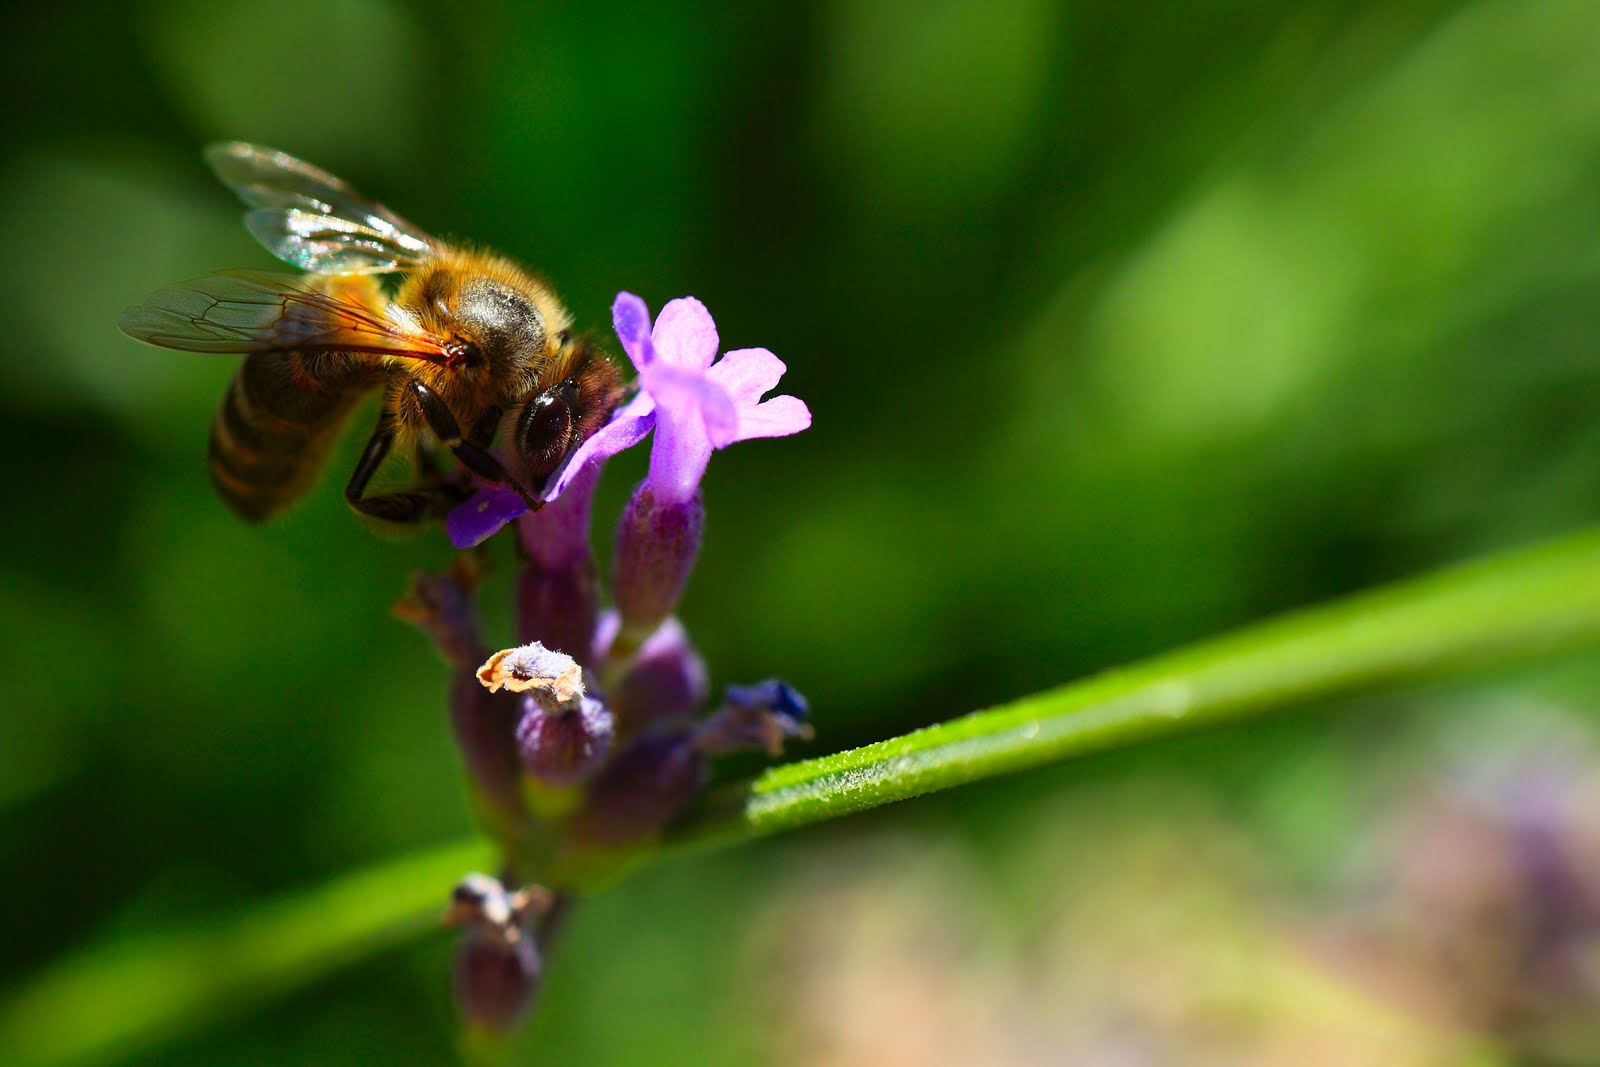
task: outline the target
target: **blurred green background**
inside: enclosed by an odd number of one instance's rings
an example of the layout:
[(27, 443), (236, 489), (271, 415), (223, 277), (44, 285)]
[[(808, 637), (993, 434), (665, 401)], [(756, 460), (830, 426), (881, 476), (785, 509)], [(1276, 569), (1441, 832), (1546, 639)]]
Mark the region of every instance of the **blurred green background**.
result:
[[(445, 671), (421, 636), (388, 615), (411, 571), (449, 558), (440, 534), (385, 542), (350, 516), (337, 491), (361, 441), (352, 433), (317, 492), (285, 519), (260, 530), (234, 521), (205, 482), (204, 437), (233, 362), (145, 348), (116, 333), (116, 314), (158, 285), (226, 266), (270, 266), (198, 154), (216, 138), (266, 142), (326, 166), (429, 230), (498, 247), (548, 275), (583, 325), (604, 333), (619, 288), (659, 305), (690, 292), (712, 309), (725, 347), (770, 347), (816, 418), (800, 438), (738, 446), (710, 466), (706, 547), (682, 612), (719, 683), (783, 675), (813, 700), (820, 752), (859, 744), (1112, 666), (1281, 610), (1584, 524), (1600, 511), (1600, 12), (1590, 0), (1171, 0), (910, 0), (754, 5), (155, 1), (35, 5), (14, 19), (0, 182), (0, 299), (12, 339), (0, 376), (10, 487), (0, 539), (0, 861), (9, 875), (0, 990), (92, 938), (231, 912), (251, 900), (466, 833), (470, 826), (441, 700)], [(1115, 864), (1128, 833), (1177, 808), (1251, 844), (1285, 893), (1324, 894), (1438, 730), (1532, 701), (1588, 714), (1600, 678), (1580, 664), (1429, 696), (1365, 702), (987, 784), (784, 840), (656, 866), (579, 910), (552, 966), (529, 1055), (552, 1064), (857, 1062), (839, 1047), (775, 1037), (805, 967), (761, 964), (793, 886), (863, 877), (873, 855), (953, 856), (982, 886), (949, 902), (897, 885), (943, 916), (985, 901), (998, 942), (1026, 943), (1045, 927), (1052, 887)], [(376, 958), (260, 1012), (217, 1020), (162, 1052), (162, 1063), (446, 1062), (453, 1054), (446, 937)], [(636, 454), (611, 465), (597, 512), (603, 531), (643, 467)], [(1194, 886), (1255, 864), (1196, 863)], [(505, 569), (485, 606), (505, 636)], [(1518, 740), (1545, 720), (1509, 715)]]

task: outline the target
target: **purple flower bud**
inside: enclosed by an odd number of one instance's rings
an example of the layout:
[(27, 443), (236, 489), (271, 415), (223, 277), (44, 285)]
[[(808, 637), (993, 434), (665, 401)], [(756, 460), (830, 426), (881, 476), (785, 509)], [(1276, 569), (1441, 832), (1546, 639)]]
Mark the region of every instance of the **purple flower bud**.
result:
[(691, 745), (689, 737), (682, 731), (641, 736), (609, 762), (591, 783), (573, 826), (577, 840), (588, 845), (613, 847), (636, 842), (649, 837), (685, 812), (698, 798), (709, 780), (705, 756)]
[(508, 1034), (516, 1029), (531, 1003), (542, 976), (542, 960), (534, 938), (526, 935), (509, 944), (485, 932), (470, 929), (457, 945), (455, 965), (455, 987), (458, 1009), (468, 1028), (479, 1028), (497, 1034)]
[(440, 575), (414, 574), (409, 592), (394, 608), (396, 615), (417, 625), (432, 637), (441, 654), (454, 665), (448, 698), (451, 725), (466, 766), (479, 816), (503, 839), (515, 836), (528, 819), (522, 791), (522, 773), (515, 740), (515, 702), (493, 696), (482, 689), (470, 671), (485, 653), (472, 594), (474, 576), (468, 564), (460, 561)]
[(613, 593), (622, 621), (621, 641), (626, 645), (641, 642), (673, 613), (689, 580), (700, 546), (704, 522), (704, 511), (698, 491), (682, 501), (659, 501), (646, 481), (635, 492), (626, 507), (620, 523), (614, 567)]
[(649, 725), (689, 715), (703, 704), (709, 692), (709, 679), (705, 664), (690, 642), (687, 632), (677, 618), (669, 618), (642, 643), (611, 692), (609, 701), (621, 731), (629, 734)]
[(693, 744), (712, 756), (759, 748), (775, 759), (782, 754), (784, 740), (788, 738), (811, 739), (815, 733), (806, 719), (810, 708), (804, 697), (790, 685), (777, 679), (770, 679), (750, 686), (731, 685), (727, 687), (723, 706), (695, 728)]
[(586, 554), (580, 561), (561, 570), (547, 570), (539, 563), (531, 560), (518, 575), (516, 591), (518, 635), (526, 642), (537, 642), (569, 654), (586, 666), (593, 666), (592, 641), (599, 609), (599, 592), (597, 572), (593, 559)]
[(609, 752), (614, 732), (613, 716), (603, 703), (588, 696), (579, 697), (576, 704), (554, 709), (544, 706), (534, 693), (524, 697), (521, 718), (517, 727), (517, 741), (523, 765), (536, 780), (554, 787), (568, 787), (580, 784), (597, 768)]
[(522, 790), (522, 772), (515, 732), (517, 703), (507, 696), (486, 691), (473, 674), (461, 669), (451, 679), (449, 706), (452, 729), (476, 794), (482, 806), (481, 815), (501, 838), (517, 835), (529, 816)]
[(584, 463), (573, 475), (560, 497), (548, 503), (539, 511), (526, 513), (518, 520), (518, 536), (530, 560), (546, 571), (559, 572), (580, 565), (591, 558), (590, 537), (592, 502), (601, 471), (601, 463)]

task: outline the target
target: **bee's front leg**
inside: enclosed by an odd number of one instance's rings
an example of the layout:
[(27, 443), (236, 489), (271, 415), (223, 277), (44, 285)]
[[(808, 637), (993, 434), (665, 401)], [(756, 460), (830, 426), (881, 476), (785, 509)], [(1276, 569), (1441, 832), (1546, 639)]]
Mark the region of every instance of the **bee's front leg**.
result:
[[(463, 437), (458, 421), (439, 395), (419, 381), (412, 380), (410, 386), (430, 429), (442, 444), (449, 448), (464, 467), (488, 481), (508, 487), (517, 493), (530, 510), (538, 510), (544, 503), (529, 492), (485, 446)], [(474, 436), (479, 436), (485, 420), (480, 420), (479, 426), (475, 428)]]

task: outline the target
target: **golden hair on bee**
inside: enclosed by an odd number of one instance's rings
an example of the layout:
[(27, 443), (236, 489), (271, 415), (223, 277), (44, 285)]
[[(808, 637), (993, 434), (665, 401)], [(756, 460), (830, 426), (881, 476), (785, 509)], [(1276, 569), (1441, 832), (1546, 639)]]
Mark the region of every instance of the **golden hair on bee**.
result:
[[(249, 520), (267, 519), (305, 492), (349, 413), (363, 395), (381, 388), (380, 418), (344, 491), (350, 506), (367, 517), (404, 524), (441, 516), (467, 495), (467, 478), (440, 476), (428, 460), (433, 447), (447, 448), (471, 475), (513, 489), (535, 509), (544, 484), (579, 444), (607, 421), (621, 394), (621, 377), (597, 345), (573, 334), (571, 316), (546, 283), (497, 253), (446, 245), (324, 171), (278, 151), (232, 141), (207, 150), (212, 169), (248, 204), (247, 227), (274, 255), (309, 273), (294, 275), (248, 270), (225, 271), (160, 289), (124, 313), (118, 324), (126, 334), (152, 344), (189, 351), (246, 354), (213, 424), (207, 457), (214, 486), (235, 511)], [(397, 445), (417, 453), (420, 483), (409, 489), (368, 495), (369, 482)], [(400, 276), (391, 299), (377, 279), (385, 275)], [(491, 447), (500, 440), (505, 461)]]

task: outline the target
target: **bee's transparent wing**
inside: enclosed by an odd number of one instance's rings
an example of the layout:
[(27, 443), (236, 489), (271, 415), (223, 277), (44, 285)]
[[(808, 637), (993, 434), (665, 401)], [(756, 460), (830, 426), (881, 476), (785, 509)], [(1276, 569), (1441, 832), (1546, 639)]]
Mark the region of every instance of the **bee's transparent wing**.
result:
[(120, 330), (133, 338), (167, 348), (206, 353), (237, 353), (283, 351), (330, 351), (364, 353), (446, 362), (445, 348), (390, 305), (380, 309), (376, 283), (370, 279), (322, 280), (320, 288), (305, 277), (256, 270), (230, 270), (171, 285), (150, 294), (142, 303), (128, 308), (118, 320)]
[(273, 255), (301, 269), (322, 274), (375, 274), (411, 269), (432, 253), (438, 242), (393, 212), (361, 194), (342, 180), (286, 153), (243, 142), (228, 142), (211, 145), (204, 154), (213, 171), (253, 209), (246, 215), (247, 227)]

